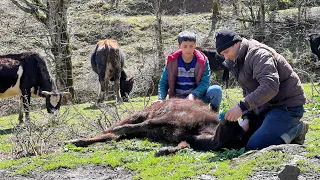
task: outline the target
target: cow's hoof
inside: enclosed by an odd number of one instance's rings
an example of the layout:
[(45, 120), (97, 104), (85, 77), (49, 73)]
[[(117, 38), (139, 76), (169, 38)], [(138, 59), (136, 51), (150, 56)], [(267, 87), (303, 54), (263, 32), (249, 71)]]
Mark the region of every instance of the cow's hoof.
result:
[(158, 149), (154, 155), (156, 157), (168, 155), (172, 153), (170, 149), (171, 148), (166, 147), (164, 148), (162, 148)]
[(69, 144), (69, 143), (73, 144), (78, 147), (87, 147), (88, 146), (86, 142), (80, 139), (73, 139), (75, 140), (66, 141), (65, 144)]
[(122, 98), (121, 100), (117, 100), (116, 103), (117, 104), (123, 104)]

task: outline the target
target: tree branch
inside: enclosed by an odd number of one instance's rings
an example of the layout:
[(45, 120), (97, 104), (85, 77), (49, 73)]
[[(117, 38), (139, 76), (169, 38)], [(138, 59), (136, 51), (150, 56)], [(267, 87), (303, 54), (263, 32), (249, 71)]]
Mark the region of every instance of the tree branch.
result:
[(33, 0), (35, 4), (28, 2), (30, 1), (24, 0), (23, 0), (26, 4), (26, 5), (32, 9), (33, 10), (38, 11), (38, 9), (39, 9), (45, 13), (48, 14), (48, 12), (49, 12), (45, 6), (41, 1), (37, 0)]
[[(26, 7), (22, 5), (17, 1), (16, 0), (12, 0), (10, 1), (23, 11), (32, 15), (40, 22), (46, 25), (47, 24), (48, 16), (47, 18), (48, 12), (48, 11), (43, 4), (41, 4), (37, 1), (39, 5), (43, 5), (41, 6), (39, 6), (31, 3), (26, 0), (23, 0), (23, 1), (29, 8)], [(45, 15), (40, 12), (39, 9), (45, 13)]]
[(32, 14), (32, 10), (23, 6), (15, 0), (11, 0), (12, 3), (16, 5), (16, 6), (22, 10), (27, 13)]

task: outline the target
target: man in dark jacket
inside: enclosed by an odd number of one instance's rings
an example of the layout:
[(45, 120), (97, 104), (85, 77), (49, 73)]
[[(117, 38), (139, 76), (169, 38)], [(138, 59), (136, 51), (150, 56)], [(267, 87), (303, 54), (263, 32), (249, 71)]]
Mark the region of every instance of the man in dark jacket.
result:
[(305, 135), (308, 129), (308, 125), (301, 121), (304, 111), (303, 105), (305, 104), (306, 100), (299, 76), (293, 70), (291, 66), (282, 55), (278, 54), (274, 49), (253, 39), (249, 40), (242, 38), (235, 32), (231, 30), (220, 30), (216, 35), (216, 46), (218, 53), (223, 55), (226, 60), (224, 63), (229, 68), (243, 90), (244, 98), (238, 103), (230, 108), (225, 115), (225, 120), (236, 121), (242, 115), (242, 126), (247, 132), (249, 138), (247, 146), (247, 149), (261, 149), (271, 145), (276, 145), (286, 143), (304, 144)]

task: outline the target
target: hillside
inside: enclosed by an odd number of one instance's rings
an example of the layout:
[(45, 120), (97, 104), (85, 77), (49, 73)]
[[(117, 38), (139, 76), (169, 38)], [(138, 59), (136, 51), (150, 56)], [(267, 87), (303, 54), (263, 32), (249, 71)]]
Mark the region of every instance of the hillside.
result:
[[(102, 39), (110, 38), (117, 39), (126, 56), (125, 69), (129, 72), (129, 76), (134, 76), (136, 81), (132, 94), (133, 97), (144, 95), (150, 85), (151, 77), (151, 70), (157, 60), (154, 30), (153, 26), (155, 19), (149, 10), (149, 15), (142, 15), (130, 16), (127, 14), (135, 14), (133, 9), (127, 8), (141, 8), (142, 1), (138, 4), (134, 4), (133, 1), (127, 0), (120, 4), (118, 9), (112, 9), (108, 3), (102, 3), (102, 1), (78, 0), (70, 1), (70, 6), (68, 10), (69, 33), (71, 38), (72, 54), (72, 59), (74, 70), (74, 78), (77, 97), (77, 102), (86, 102), (94, 100), (97, 91), (98, 83), (96, 74), (93, 73), (90, 67), (90, 56), (94, 49), (96, 42)], [(0, 22), (2, 26), (0, 30), (1, 37), (0, 46), (0, 51), (2, 54), (9, 53), (16, 53), (24, 51), (33, 51), (38, 52), (46, 58), (52, 73), (54, 65), (48, 42), (48, 33), (44, 26), (39, 23), (30, 15), (25, 13), (17, 8), (8, 0), (1, 1)], [(167, 15), (163, 15), (163, 21), (164, 53), (167, 54), (177, 48), (177, 34), (184, 30), (189, 30), (197, 33), (199, 45), (207, 37), (211, 26), (211, 12), (206, 13)], [(293, 43), (295, 40), (294, 30), (286, 32), (289, 27), (286, 25), (275, 25), (282, 29), (277, 32), (277, 37), (267, 30), (266, 39), (290, 61), (301, 69), (301, 65), (308, 72), (315, 70), (312, 61), (310, 65), (310, 49), (305, 36), (303, 39), (302, 45), (304, 49), (297, 49)], [(249, 38), (254, 35), (254, 29), (243, 24), (234, 17), (231, 13), (231, 7), (227, 6), (222, 6), (221, 20), (217, 23), (217, 29), (226, 28), (236, 29), (242, 35)], [(284, 19), (296, 16), (295, 11), (291, 10), (285, 11), (283, 10), (278, 12), (277, 16), (278, 20), (287, 21)], [(309, 18), (316, 22), (320, 22), (319, 18), (320, 8), (313, 7), (310, 11)], [(306, 37), (306, 33), (315, 31), (319, 27), (315, 24), (302, 31)], [(209, 37), (209, 43), (214, 48), (214, 42), (213, 37)], [(301, 75), (302, 80), (308, 79), (303, 73)], [(278, 39), (275, 43), (273, 39)], [(123, 13), (126, 9), (127, 13)], [(246, 17), (250, 15), (243, 15)]]

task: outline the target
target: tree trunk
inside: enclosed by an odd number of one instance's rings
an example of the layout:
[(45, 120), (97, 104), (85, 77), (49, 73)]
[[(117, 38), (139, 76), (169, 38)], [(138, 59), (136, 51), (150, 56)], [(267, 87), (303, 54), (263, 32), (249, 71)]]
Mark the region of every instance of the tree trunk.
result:
[(234, 0), (232, 1), (233, 11), (233, 15), (238, 16), (239, 13), (238, 12), (239, 7), (238, 0)]
[(265, 38), (265, 4), (264, 0), (260, 0), (260, 38), (259, 38), (262, 42)]
[(219, 20), (219, 0), (213, 0), (212, 13), (212, 18), (211, 27), (207, 37), (205, 38), (201, 44), (201, 46), (208, 46), (209, 39), (212, 35), (213, 37), (213, 33), (215, 30), (216, 25)]
[(46, 5), (40, 0), (25, 1), (27, 0), (11, 0), (16, 6), (25, 12), (30, 14), (37, 20), (45, 25), (49, 31), (50, 35), (51, 45), (51, 50), (55, 60), (55, 70), (56, 78), (58, 89), (63, 91), (68, 90), (72, 94), (73, 100), (74, 98), (73, 76), (72, 70), (71, 51), (69, 35), (67, 29), (67, 13), (68, 1), (60, 0), (47, 0)]
[(52, 46), (51, 49), (52, 53), (54, 56), (55, 60), (56, 76), (58, 89), (63, 91), (68, 90), (74, 97), (73, 78), (72, 68), (71, 55), (70, 39), (69, 35), (67, 31), (67, 2), (63, 0), (49, 0), (48, 3), (49, 16), (48, 17), (48, 27), (51, 39)]
[(152, 87), (153, 91), (151, 94), (154, 95), (158, 94), (158, 84), (161, 76), (162, 68), (164, 67), (165, 63), (164, 50), (163, 45), (162, 26), (162, 0), (154, 0), (154, 6), (156, 18), (155, 29), (156, 42), (157, 50), (157, 58), (155, 61), (154, 71), (154, 75), (152, 78), (152, 79), (154, 86)]

